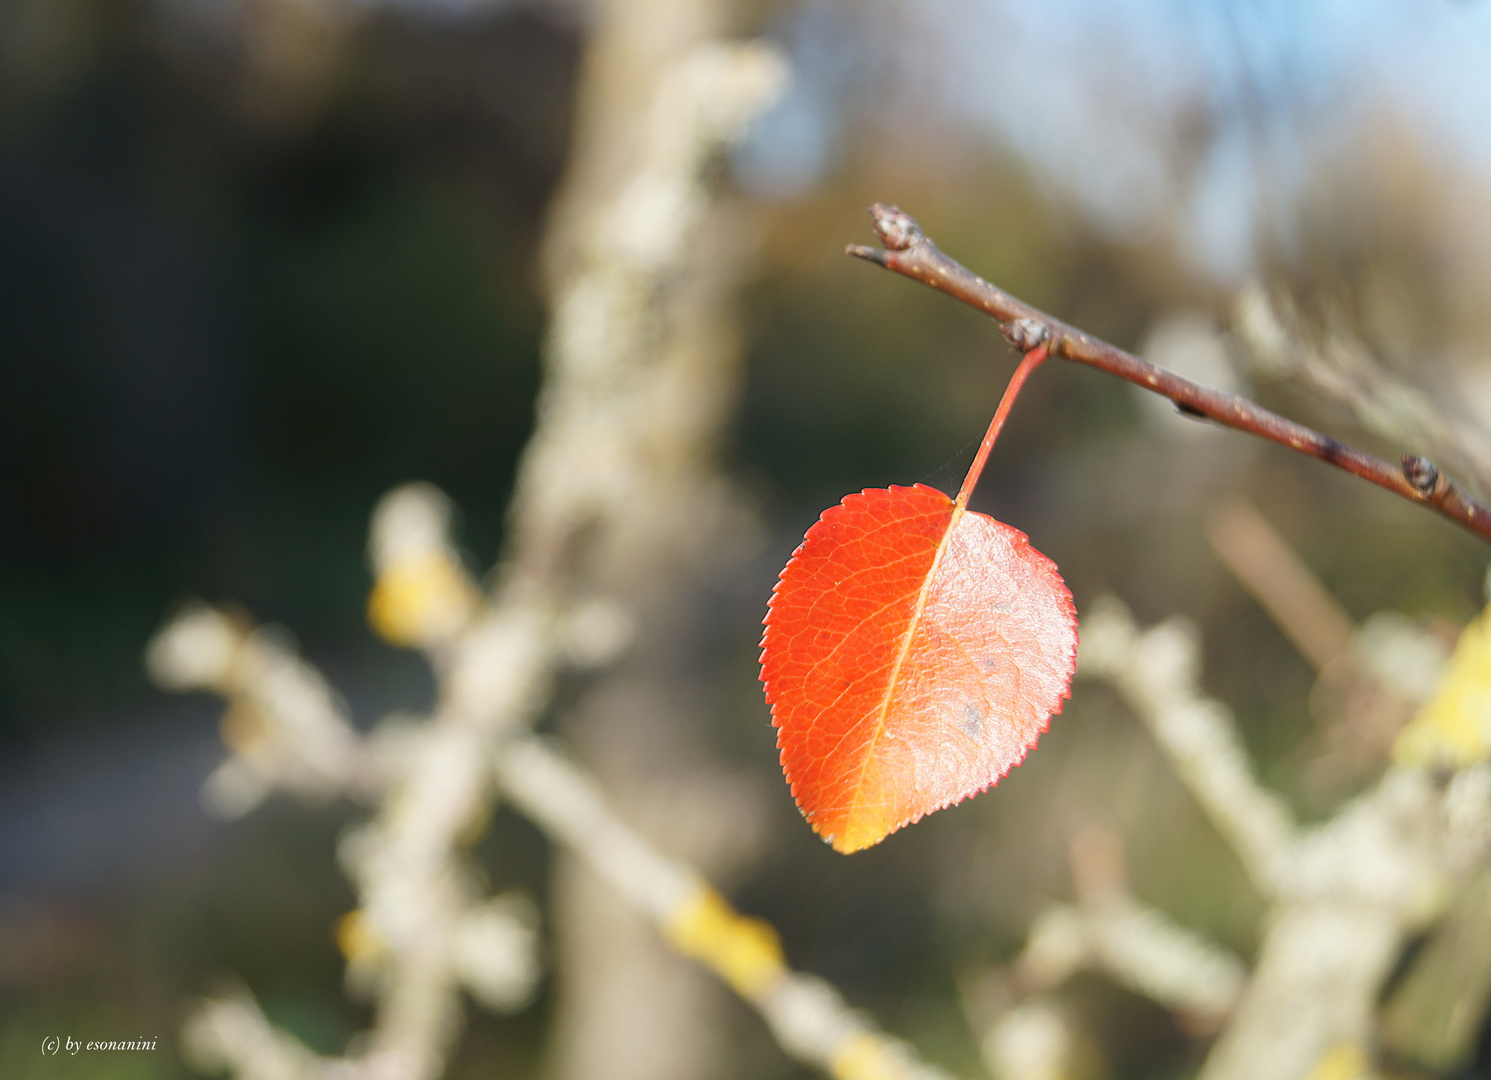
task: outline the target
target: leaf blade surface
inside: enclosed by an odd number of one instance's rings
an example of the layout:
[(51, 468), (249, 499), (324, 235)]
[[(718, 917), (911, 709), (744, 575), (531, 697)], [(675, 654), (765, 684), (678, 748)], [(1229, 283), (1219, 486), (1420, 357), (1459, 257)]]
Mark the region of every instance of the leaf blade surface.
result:
[(770, 603), (762, 645), (762, 678), (778, 735), (782, 765), (800, 809), (814, 829), (842, 853), (858, 850), (922, 816), (986, 789), (1022, 760), (1066, 698), (1075, 661), (1076, 623), (1071, 598), (1053, 563), (1030, 546), (1023, 533), (982, 514), (956, 511), (952, 500), (933, 488), (866, 489), (824, 512), (784, 569)]

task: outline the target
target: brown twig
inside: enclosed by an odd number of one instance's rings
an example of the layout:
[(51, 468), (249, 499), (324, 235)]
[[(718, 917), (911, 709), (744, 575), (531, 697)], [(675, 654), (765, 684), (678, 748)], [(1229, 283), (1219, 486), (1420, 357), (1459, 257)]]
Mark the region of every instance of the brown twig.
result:
[(1090, 365), (1171, 400), (1181, 410), (1289, 447), (1336, 466), (1414, 502), (1433, 508), (1491, 542), (1491, 509), (1467, 495), (1426, 459), (1405, 453), (1400, 468), (1233, 395), (1196, 384), (1070, 326), (1002, 291), (946, 255), (927, 238), (915, 220), (898, 208), (877, 203), (870, 207), (875, 226), (885, 250), (849, 244), (847, 253), (878, 264), (941, 291), (997, 319), (1011, 345), (1024, 352), (1046, 343), (1050, 355)]
[(1206, 520), (1206, 533), (1214, 551), (1247, 592), (1262, 606), (1285, 636), (1318, 673), (1350, 651), (1355, 627), (1351, 619), (1301, 558), (1250, 503), (1234, 496), (1217, 508)]

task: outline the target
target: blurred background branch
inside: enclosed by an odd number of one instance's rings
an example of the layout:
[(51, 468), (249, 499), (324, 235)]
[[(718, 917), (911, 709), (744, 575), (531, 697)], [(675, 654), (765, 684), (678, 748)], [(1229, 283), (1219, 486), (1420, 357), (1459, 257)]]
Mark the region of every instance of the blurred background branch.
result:
[[(426, 722), (385, 725), (362, 747), (318, 675), (292, 655), (272, 654), (211, 609), (193, 608), (162, 632), (151, 648), (152, 667), (165, 687), (218, 690), (238, 710), (266, 714), (264, 746), (245, 735), (207, 789), (214, 804), (241, 812), (271, 787), (367, 795), (381, 779), (376, 818), (343, 838), (340, 855), (358, 889), (359, 905), (338, 927), (350, 984), (377, 999), (374, 1025), (344, 1059), (322, 1059), (272, 1030), (252, 1002), (240, 996), (210, 1003), (188, 1024), (187, 1041), (198, 1062), (246, 1076), (437, 1077), (459, 1031), (459, 987), (495, 1009), (526, 1005), (538, 976), (531, 915), (502, 898), (482, 902), (458, 848), (492, 809), (490, 758), (496, 756), (498, 788), (657, 923), (676, 948), (708, 965), (762, 1010), (788, 1052), (845, 1078), (933, 1075), (852, 1011), (829, 985), (788, 971), (770, 926), (740, 917), (690, 870), (657, 853), (609, 813), (590, 780), (536, 741), (512, 737), (545, 710), (555, 674), (566, 661), (604, 665), (626, 644), (635, 608), (586, 596), (644, 571), (671, 534), (710, 527), (692, 494), (709, 495), (695, 464), (723, 414), (710, 400), (729, 352), (689, 336), (724, 295), (678, 289), (709, 213), (705, 170), (786, 79), (781, 58), (762, 45), (726, 45), (700, 37), (715, 21), (706, 17), (687, 34), (690, 4), (661, 4), (656, 11), (616, 4), (592, 43), (591, 79), (621, 78), (582, 97), (578, 173), (617, 149), (617, 119), (583, 115), (621, 105), (634, 140), (627, 163), (571, 188), (554, 219), (573, 229), (557, 280), (537, 427), (518, 472), (509, 549), (489, 603), (466, 574), (448, 536), (449, 504), (427, 485), (398, 488), (375, 512), (370, 548), (377, 577), (369, 617), (386, 639), (425, 650), (439, 677), (439, 711)], [(560, 1058), (618, 1055), (615, 1019), (593, 1008), (568, 1018)], [(645, 1010), (666, 1011), (668, 996), (638, 995), (638, 974), (591, 953), (574, 957), (567, 982), (627, 988)], [(669, 47), (662, 55), (630, 56), (661, 28)], [(647, 1065), (623, 1056), (607, 1074)], [(222, 797), (234, 784), (256, 796)]]
[[(1463, 754), (1455, 759), (1461, 770), (1444, 783), (1422, 772), (1423, 744), (1450, 737), (1439, 700), (1429, 703), (1399, 743), (1399, 761), (1368, 791), (1323, 823), (1296, 832), (1273, 796), (1250, 778), (1228, 711), (1198, 694), (1195, 631), (1175, 619), (1142, 632), (1119, 602), (1108, 598), (1093, 607), (1085, 620), (1079, 675), (1113, 681), (1271, 902), (1251, 974), (1233, 956), (1130, 900), (1123, 884), (1121, 850), (1111, 833), (1088, 830), (1073, 841), (1072, 870), (1080, 905), (1053, 905), (1033, 923), (1024, 952), (1001, 981), (1007, 989), (985, 1041), (985, 1057), (995, 1075), (1012, 1078), (1072, 1075), (1077, 1035), (1058, 1023), (1040, 1053), (1024, 1054), (1035, 1003), (1087, 965), (1203, 1025), (1222, 1026), (1201, 1077), (1368, 1075), (1380, 1050), (1376, 1029), (1376, 1005), (1406, 941), (1439, 918), (1457, 895), (1479, 896), (1491, 840), (1486, 758)], [(1446, 978), (1443, 945), (1424, 958), (1394, 1000), (1388, 1047), (1439, 1067), (1460, 1063), (1466, 1046), (1452, 1007), (1429, 1005), (1424, 986), (1458, 987), (1446, 1000), (1477, 1002), (1485, 992), (1481, 979)], [(1464, 933), (1462, 917), (1451, 917), (1442, 941)], [(1490, 698), (1454, 702), (1474, 713)], [(1479, 648), (1473, 626), (1461, 649)]]
[[(540, 974), (535, 936), (537, 913), (529, 898), (509, 894), (484, 902), (470, 894), (470, 870), (450, 853), (427, 869), (377, 835), (376, 823), (345, 838), (342, 859), (358, 882), (363, 905), (340, 923), (337, 938), (347, 959), (349, 988), (374, 993), (381, 1001), (378, 1027), (358, 1042), (367, 1049), (344, 1058), (323, 1058), (271, 1025), (250, 995), (240, 989), (204, 1003), (187, 1022), (183, 1043), (198, 1066), (256, 1080), (348, 1076), (437, 1075), (458, 1024), (450, 991), (460, 985), (486, 1007), (508, 1011), (528, 1005)], [(614, 816), (590, 777), (538, 738), (513, 734), (456, 758), (446, 751), (447, 736), (437, 725), (396, 722), (375, 732), (366, 746), (354, 735), (350, 756), (382, 760), (383, 786), (374, 793), (406, 831), (429, 833), (447, 806), (410, 800), (407, 774), (439, 755), (446, 785), (458, 783), (463, 766), (492, 764), (499, 791), (557, 842), (573, 850), (628, 902), (652, 920), (673, 949), (703, 964), (759, 1009), (786, 1052), (845, 1080), (945, 1076), (849, 1007), (829, 983), (787, 969), (776, 933), (767, 922), (742, 917), (690, 868), (663, 855)], [(259, 695), (253, 676), (234, 675), (263, 635), (199, 606), (166, 627), (152, 645), (153, 663), (162, 680), (182, 689), (214, 687), (235, 707)], [(237, 745), (231, 762), (257, 762), (255, 776), (266, 786), (297, 791), (299, 770), (292, 756), (268, 759)], [(421, 968), (398, 955), (388, 927), (419, 943)], [(411, 1027), (410, 1018), (437, 1016), (440, 1029)], [(319, 789), (316, 795), (369, 793), (349, 783), (343, 791)], [(275, 740), (288, 750), (300, 737), (293, 729)], [(435, 492), (396, 491), (391, 503)], [(311, 669), (291, 658), (302, 675), (322, 683)], [(305, 719), (291, 701), (290, 719)], [(204, 660), (216, 650), (217, 664)]]
[(1265, 380), (1291, 380), (1347, 406), (1365, 429), (1445, 463), (1467, 478), (1475, 492), (1484, 497), (1491, 474), (1491, 446), (1483, 427), (1446, 414), (1427, 393), (1384, 369), (1365, 343), (1353, 336), (1343, 315), (1334, 312), (1319, 329), (1308, 326), (1284, 295), (1272, 296), (1258, 281), (1250, 281), (1238, 293), (1230, 321), (1243, 369)]

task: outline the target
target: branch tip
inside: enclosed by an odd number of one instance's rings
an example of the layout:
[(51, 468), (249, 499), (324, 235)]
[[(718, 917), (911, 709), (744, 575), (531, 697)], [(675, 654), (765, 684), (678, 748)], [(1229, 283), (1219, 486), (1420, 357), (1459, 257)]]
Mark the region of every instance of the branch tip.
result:
[(908, 214), (893, 205), (887, 205), (878, 202), (869, 207), (876, 233), (889, 251), (906, 251), (923, 241), (925, 237), (918, 223)]
[(883, 266), (887, 265), (888, 253), (882, 249), (856, 244), (848, 244), (845, 249), (845, 253)]

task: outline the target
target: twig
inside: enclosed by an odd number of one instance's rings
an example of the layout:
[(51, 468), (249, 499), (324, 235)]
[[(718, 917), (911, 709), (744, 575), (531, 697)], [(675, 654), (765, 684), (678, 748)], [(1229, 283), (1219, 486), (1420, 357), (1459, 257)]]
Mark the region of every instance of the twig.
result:
[(1174, 619), (1141, 633), (1124, 606), (1112, 598), (1101, 598), (1090, 606), (1083, 620), (1083, 637), (1078, 656), (1078, 676), (1103, 678), (1111, 682), (1146, 725), (1179, 776), (1237, 854), (1254, 883), (1264, 895), (1276, 895), (1287, 859), (1297, 840), (1296, 826), (1283, 800), (1259, 783), (1236, 729), (1235, 719), (1226, 705), (1202, 695), (1198, 689), (1200, 652), (1195, 629), (1182, 619)]
[(1380, 612), (1360, 631), (1307, 565), (1249, 502), (1232, 496), (1206, 520), (1206, 533), (1215, 553), (1319, 675), (1310, 696), (1311, 711), (1324, 727), (1326, 751), (1309, 764), (1313, 780), (1332, 785), (1380, 765), (1395, 736), (1411, 715), (1415, 702), (1386, 671), (1424, 670), (1431, 688), (1436, 677), (1425, 661), (1426, 653), (1426, 635), (1400, 616)]
[(1265, 609), (1280, 629), (1318, 673), (1351, 649), (1354, 624), (1310, 569), (1252, 505), (1237, 497), (1222, 504), (1206, 521), (1206, 533), (1215, 552), (1252, 597)]
[(1050, 354), (1087, 364), (1172, 400), (1181, 410), (1289, 447), (1336, 466), (1414, 502), (1433, 508), (1491, 542), (1491, 509), (1470, 497), (1425, 459), (1405, 453), (1400, 468), (1230, 394), (1196, 384), (1070, 326), (1008, 294), (979, 277), (939, 250), (909, 215), (895, 207), (877, 203), (870, 210), (885, 250), (848, 244), (847, 253), (885, 267), (960, 300), (998, 319), (1010, 344), (1024, 352), (1047, 342)]
[(326, 1069), (326, 1060), (313, 1052), (293, 1036), (279, 1031), (272, 1026), (247, 989), (237, 988), (202, 1002), (183, 1027), (182, 1047), (189, 1064), (201, 1071), (215, 1073), (225, 1071), (239, 1080), (299, 1080), (320, 1075)]
[(1233, 1010), (1246, 983), (1247, 971), (1238, 957), (1134, 897), (1124, 881), (1122, 841), (1115, 831), (1090, 826), (1072, 838), (1070, 858), (1077, 903), (1056, 903), (1046, 908), (1031, 925), (1024, 950), (1009, 969), (1014, 976), (1005, 983), (1021, 995), (1049, 994), (1081, 969), (1104, 972), (1115, 981), (1165, 1007), (1185, 1014), (1194, 1027), (1214, 1028)]
[[(1438, 917), (1447, 902), (1486, 862), (1491, 831), (1491, 768), (1475, 763), (1442, 786), (1415, 762), (1401, 761), (1389, 768), (1375, 786), (1319, 825), (1293, 827), (1281, 802), (1255, 779), (1226, 708), (1199, 695), (1196, 634), (1177, 619), (1143, 631), (1116, 599), (1094, 602), (1086, 619), (1078, 673), (1109, 680), (1140, 716), (1177, 772), (1262, 886), (1271, 904), (1251, 977), (1200, 1074), (1201, 1080), (1369, 1075), (1381, 991), (1407, 940)], [(1444, 737), (1441, 724), (1422, 734), (1429, 750)], [(1455, 763), (1462, 766), (1483, 758), (1482, 750)]]
[(907, 1045), (885, 1034), (872, 1021), (850, 1008), (836, 988), (823, 980), (788, 968), (775, 929), (763, 920), (743, 916), (690, 868), (661, 854), (613, 814), (591, 778), (536, 736), (517, 736), (495, 755), (495, 774), (505, 795), (552, 839), (571, 848), (624, 897), (647, 914), (675, 950), (712, 970), (761, 1012), (784, 1051), (843, 1080), (947, 1080), (944, 1072), (921, 1062)]
[[(1090, 825), (1073, 836), (1068, 848), (1077, 904), (1073, 909), (1061, 904), (1085, 930), (1089, 966), (1107, 972), (1119, 982), (1169, 1009), (1187, 1014), (1192, 1024), (1209, 1027), (1219, 1024), (1234, 1008), (1248, 977), (1243, 963), (1227, 949), (1182, 926), (1164, 912), (1141, 902), (1129, 891), (1125, 879), (1123, 840), (1114, 829)], [(1033, 931), (1026, 955), (1032, 954), (1038, 935)], [(1052, 924), (1052, 911), (1041, 922)]]

